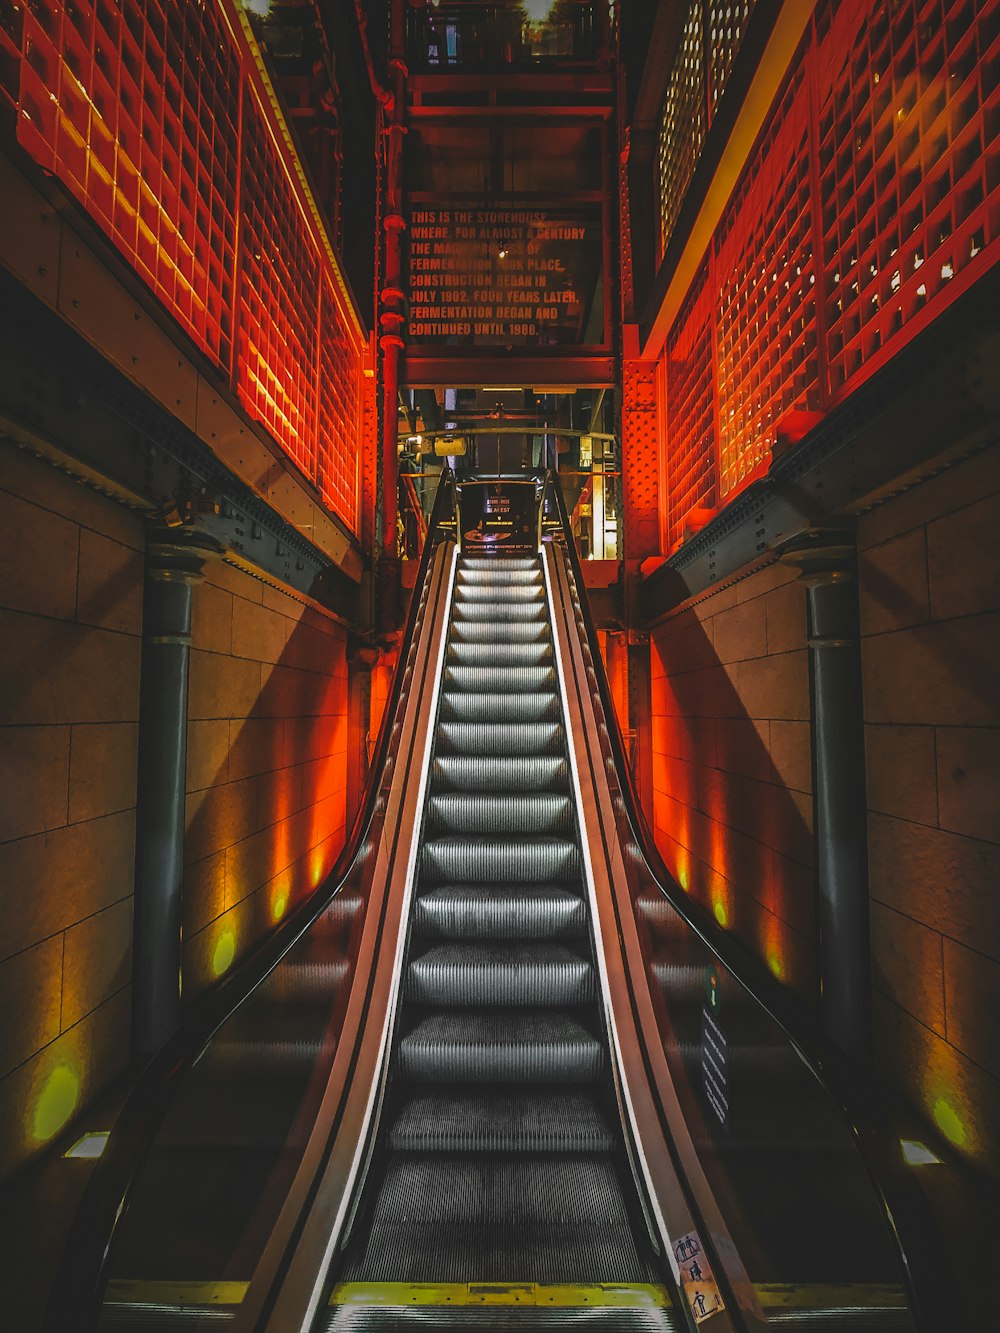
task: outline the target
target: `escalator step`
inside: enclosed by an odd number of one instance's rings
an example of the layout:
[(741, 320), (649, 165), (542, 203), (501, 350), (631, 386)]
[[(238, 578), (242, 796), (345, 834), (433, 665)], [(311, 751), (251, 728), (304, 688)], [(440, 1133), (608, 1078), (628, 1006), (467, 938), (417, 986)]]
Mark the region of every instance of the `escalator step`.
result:
[(456, 605), (453, 612), (454, 621), (501, 622), (505, 621), (536, 622), (547, 621), (547, 607), (544, 601), (535, 601), (523, 603), (509, 602), (497, 599), (486, 602), (470, 602)]
[(415, 935), (428, 938), (473, 939), (515, 939), (578, 938), (586, 935), (587, 921), (586, 905), (582, 897), (557, 886), (534, 885), (497, 887), (493, 886), (457, 885), (433, 889), (417, 898), (414, 911), (413, 928)]
[(501, 573), (506, 577), (511, 571), (539, 573), (539, 562), (537, 556), (514, 556), (499, 555), (495, 556), (466, 556), (461, 559), (459, 569), (461, 573), (473, 572), (480, 573), (485, 572), (493, 574)]
[(523, 643), (549, 641), (550, 637), (548, 622), (515, 622), (506, 624), (483, 622), (452, 623), (449, 632), (449, 637), (452, 642), (484, 643), (513, 642)]
[(211, 1045), (203, 1058), (215, 1072), (224, 1070), (230, 1073), (267, 1071), (271, 1077), (297, 1077), (302, 1071), (313, 1069), (323, 1050), (322, 1040), (277, 1041), (231, 1040), (219, 1036)]
[(430, 883), (474, 882), (515, 883), (571, 882), (580, 880), (582, 861), (575, 839), (543, 836), (513, 840), (486, 836), (450, 836), (426, 839), (422, 848), (421, 869), (424, 881)]
[(558, 679), (552, 666), (510, 668), (447, 666), (444, 675), (444, 687), (477, 692), (506, 692), (513, 691), (528, 692), (556, 689)]
[[(576, 1333), (670, 1333), (680, 1333), (684, 1326), (683, 1317), (672, 1310), (655, 1307), (630, 1307), (618, 1302), (601, 1307), (557, 1304), (533, 1306), (527, 1310), (519, 1301), (509, 1304), (477, 1303), (461, 1306), (336, 1304), (321, 1313), (321, 1322), (316, 1326), (319, 1333), (444, 1333), (460, 1333), (465, 1330), (481, 1333), (558, 1333), (571, 1328)], [(869, 1333), (866, 1327), (853, 1333)]]
[(504, 567), (500, 569), (480, 570), (472, 569), (460, 563), (457, 576), (457, 586), (462, 587), (480, 586), (485, 587), (505, 587), (513, 585), (533, 585), (541, 587), (544, 583), (541, 571), (536, 564), (533, 568), (515, 569)]
[(568, 795), (541, 792), (528, 795), (489, 792), (434, 794), (429, 798), (427, 816), (429, 828), (464, 833), (487, 833), (498, 835), (513, 833), (572, 833), (574, 828), (573, 807)]
[(503, 642), (485, 643), (450, 643), (447, 652), (448, 665), (498, 667), (524, 667), (539, 666), (551, 661), (553, 657), (552, 646), (547, 640), (536, 643), (507, 643)]
[(592, 1082), (602, 1074), (605, 1064), (603, 1045), (576, 1019), (557, 1012), (483, 1011), (430, 1014), (400, 1041), (398, 1058), (400, 1076), (422, 1082), (523, 1083), (527, 1082), (581, 1084)]
[(554, 722), (515, 724), (499, 723), (462, 723), (440, 722), (437, 731), (437, 753), (447, 753), (482, 756), (499, 755), (528, 755), (561, 753), (564, 745), (563, 729), (560, 723)]
[(558, 721), (561, 715), (558, 696), (552, 692), (518, 693), (514, 694), (457, 692), (449, 690), (441, 695), (440, 716), (443, 720), (474, 722), (509, 722)]
[(443, 787), (461, 790), (526, 791), (549, 791), (568, 788), (569, 780), (568, 762), (563, 758), (554, 756), (437, 756), (433, 761), (432, 775), (435, 792)]
[(457, 606), (470, 602), (483, 601), (492, 603), (519, 602), (545, 602), (545, 591), (540, 580), (534, 584), (511, 583), (504, 586), (496, 586), (460, 583), (455, 589), (455, 600)]
[(604, 1115), (594, 1099), (585, 1093), (540, 1088), (512, 1091), (504, 1087), (475, 1090), (447, 1087), (440, 1090), (414, 1092), (403, 1104), (390, 1132), (389, 1144), (392, 1149), (431, 1152), (587, 1152), (610, 1151), (616, 1143)]
[(483, 1282), (635, 1282), (649, 1277), (645, 1266), (637, 1254), (617, 1175), (608, 1155), (569, 1155), (559, 1158), (537, 1154), (430, 1155), (398, 1152), (390, 1154), (365, 1253), (346, 1280), (418, 1281), (433, 1273), (436, 1281), (467, 1280), (470, 1272)]
[(591, 1002), (597, 993), (592, 963), (561, 945), (544, 942), (510, 944), (490, 941), (439, 944), (409, 963), (406, 976), (406, 998), (418, 1004), (442, 1006), (571, 1006)]
[(306, 1000), (311, 1001), (330, 1001), (336, 994), (340, 985), (349, 973), (349, 964), (346, 957), (326, 963), (315, 962), (297, 963), (288, 959), (278, 965), (258, 990), (258, 994), (272, 1001), (283, 1003)]

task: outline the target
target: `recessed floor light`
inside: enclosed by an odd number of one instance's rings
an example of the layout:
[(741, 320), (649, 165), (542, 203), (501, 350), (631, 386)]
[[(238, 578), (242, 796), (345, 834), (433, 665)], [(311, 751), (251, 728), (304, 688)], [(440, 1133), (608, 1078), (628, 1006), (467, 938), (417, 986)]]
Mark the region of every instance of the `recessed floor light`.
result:
[(941, 1164), (941, 1159), (922, 1142), (903, 1139), (901, 1143), (904, 1161), (910, 1165), (935, 1164)]
[(109, 1138), (109, 1131), (98, 1131), (85, 1134), (63, 1155), (67, 1158), (95, 1159), (102, 1156)]

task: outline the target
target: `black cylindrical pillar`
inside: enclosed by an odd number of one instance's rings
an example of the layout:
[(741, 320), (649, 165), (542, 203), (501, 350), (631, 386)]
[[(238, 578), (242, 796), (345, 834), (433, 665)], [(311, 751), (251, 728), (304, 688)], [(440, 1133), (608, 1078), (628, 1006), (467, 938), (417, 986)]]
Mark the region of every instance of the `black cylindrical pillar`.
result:
[(193, 585), (201, 581), (204, 562), (222, 549), (201, 534), (182, 530), (153, 530), (147, 542), (140, 701), (133, 948), (133, 1054), (140, 1059), (151, 1056), (177, 1028), (180, 1014), (182, 887), (184, 856), (188, 679)]
[(814, 828), (819, 915), (821, 988), (821, 1016), (827, 1032), (848, 1055), (863, 1061), (869, 1056), (871, 992), (866, 788), (856, 549), (849, 529), (812, 531), (783, 550), (782, 559), (799, 567), (806, 590), (809, 642)]

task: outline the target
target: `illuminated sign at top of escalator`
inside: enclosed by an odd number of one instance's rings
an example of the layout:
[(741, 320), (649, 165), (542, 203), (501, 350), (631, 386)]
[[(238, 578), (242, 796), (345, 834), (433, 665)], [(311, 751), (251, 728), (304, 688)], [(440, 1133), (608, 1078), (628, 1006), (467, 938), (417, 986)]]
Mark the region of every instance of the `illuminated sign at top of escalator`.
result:
[(460, 489), (461, 520), (464, 545), (468, 548), (515, 550), (534, 550), (537, 545), (537, 500), (535, 482), (494, 481), (490, 482), (464, 482)]

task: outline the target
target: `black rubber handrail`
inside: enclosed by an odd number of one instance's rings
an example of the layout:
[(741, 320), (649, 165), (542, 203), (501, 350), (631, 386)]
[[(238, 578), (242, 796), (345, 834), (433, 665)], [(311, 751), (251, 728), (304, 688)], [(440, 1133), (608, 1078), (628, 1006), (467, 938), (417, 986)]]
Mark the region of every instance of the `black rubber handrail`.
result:
[(322, 886), (248, 954), (227, 979), (193, 1003), (180, 1028), (141, 1070), (116, 1121), (104, 1153), (88, 1183), (72, 1225), (50, 1295), (42, 1333), (91, 1333), (100, 1316), (111, 1253), (138, 1179), (178, 1085), (213, 1036), (323, 914), (346, 882), (372, 823), (402, 692), (405, 672), (418, 621), (422, 591), (449, 509), (458, 510), (454, 479), (448, 471), (438, 485), (410, 603), (391, 688), (382, 717), (362, 804), (341, 854)]
[[(804, 1006), (785, 990), (747, 949), (714, 922), (709, 914), (683, 892), (659, 854), (639, 802), (588, 601), (582, 571), (558, 474), (547, 472), (541, 502), (543, 508), (550, 492), (555, 504), (565, 552), (574, 581), (626, 817), (634, 841), (643, 857), (651, 880), (678, 915), (780, 1029), (843, 1116), (867, 1172), (889, 1233), (893, 1235), (917, 1326), (924, 1333), (938, 1333), (945, 1328), (972, 1327), (955, 1307), (960, 1285), (948, 1262), (942, 1227), (934, 1217), (927, 1198), (902, 1158), (900, 1127), (894, 1127), (886, 1098), (871, 1072), (856, 1064), (840, 1051)], [(934, 1148), (961, 1175), (963, 1168), (937, 1140)], [(923, 1125), (911, 1131), (927, 1137)]]

